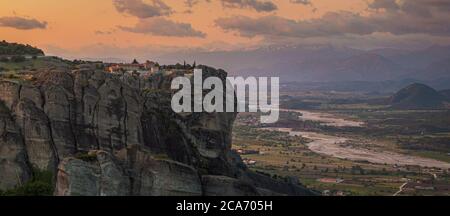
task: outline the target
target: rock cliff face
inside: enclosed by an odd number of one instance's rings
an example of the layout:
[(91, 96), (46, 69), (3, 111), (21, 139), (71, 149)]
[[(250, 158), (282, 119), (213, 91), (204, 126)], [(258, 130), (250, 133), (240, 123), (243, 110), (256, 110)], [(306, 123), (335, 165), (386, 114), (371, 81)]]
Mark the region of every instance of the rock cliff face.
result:
[[(170, 106), (173, 92), (169, 89), (171, 81), (177, 74), (173, 73), (157, 74), (147, 79), (140, 78), (129, 75), (113, 75), (100, 70), (93, 64), (83, 64), (64, 70), (35, 72), (33, 82), (0, 81), (0, 190), (11, 189), (28, 181), (33, 175), (32, 169), (48, 170), (55, 174), (55, 195), (272, 195), (276, 194), (299, 195), (313, 194), (296, 183), (285, 183), (248, 171), (237, 156), (231, 150), (231, 132), (236, 113), (203, 113), (181, 114), (174, 113)], [(224, 71), (203, 67), (203, 77), (216, 76), (225, 80), (226, 75)]]

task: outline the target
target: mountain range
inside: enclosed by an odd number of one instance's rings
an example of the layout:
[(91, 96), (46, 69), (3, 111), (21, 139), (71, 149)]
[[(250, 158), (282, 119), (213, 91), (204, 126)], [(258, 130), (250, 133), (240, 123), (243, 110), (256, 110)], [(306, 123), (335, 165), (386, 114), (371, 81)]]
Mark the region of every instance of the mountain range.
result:
[(178, 62), (183, 61), (205, 63), (230, 71), (230, 75), (249, 76), (279, 76), (282, 82), (328, 82), (361, 81), (373, 82), (411, 79), (418, 81), (434, 82), (441, 82), (441, 86), (450, 83), (450, 46), (439, 46), (435, 45), (424, 49), (415, 49), (417, 50), (385, 48), (369, 50), (363, 50), (344, 47), (337, 47), (329, 45), (319, 45), (315, 46), (294, 46), (268, 47), (250, 50), (201, 52), (181, 52), (174, 54), (166, 54), (156, 59), (163, 62)]

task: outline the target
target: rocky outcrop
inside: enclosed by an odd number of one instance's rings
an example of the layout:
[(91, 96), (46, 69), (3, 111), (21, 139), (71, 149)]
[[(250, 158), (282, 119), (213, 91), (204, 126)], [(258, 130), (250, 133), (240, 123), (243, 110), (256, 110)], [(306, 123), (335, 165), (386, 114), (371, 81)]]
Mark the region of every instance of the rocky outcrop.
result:
[[(238, 155), (231, 153), (231, 132), (236, 113), (174, 113), (171, 108), (171, 100), (173, 92), (170, 88), (171, 80), (178, 75), (190, 77), (189, 72), (182, 73), (169, 71), (144, 79), (130, 75), (115, 75), (103, 72), (96, 64), (85, 64), (67, 68), (36, 72), (34, 82), (18, 83), (7, 81), (0, 81), (1, 100), (0, 130), (0, 189), (10, 189), (30, 179), (34, 168), (53, 172), (56, 178), (55, 195), (228, 195), (309, 194), (297, 192), (307, 190), (298, 185), (266, 180), (262, 183), (256, 183), (261, 178), (251, 178)], [(225, 83), (226, 72), (202, 66), (204, 79), (210, 76), (220, 77)]]
[(75, 158), (66, 158), (60, 165), (58, 169), (58, 181), (56, 195), (117, 195), (121, 196), (130, 195), (175, 196), (198, 196), (202, 195), (202, 187), (199, 175), (195, 168), (169, 159), (157, 158), (162, 156), (155, 155), (139, 146), (131, 146), (120, 151), (114, 156), (107, 152), (103, 151), (93, 151), (89, 152), (90, 157), (89, 161), (85, 161)]
[(31, 100), (25, 99), (20, 99), (15, 110), (15, 117), (18, 125), (21, 129), (27, 152), (30, 163), (36, 168), (44, 170), (54, 170), (58, 162), (58, 156), (56, 147), (53, 138), (53, 136), (49, 120), (46, 114), (34, 104)]
[(202, 182), (204, 190), (204, 195), (209, 196), (259, 196), (260, 194), (256, 188), (250, 184), (246, 182), (237, 179), (224, 176), (214, 176), (206, 175), (202, 177)]
[(130, 180), (123, 169), (114, 163), (113, 159), (109, 153), (102, 151), (91, 151), (87, 158), (82, 159), (72, 158), (74, 157), (65, 158), (59, 165), (57, 175), (58, 182), (56, 188), (56, 195), (73, 195), (77, 196), (81, 195), (88, 196), (109, 196), (130, 195)]
[(19, 129), (15, 124), (12, 118), (8, 109), (4, 104), (0, 103), (0, 173), (0, 188), (2, 189), (15, 187), (16, 185), (20, 185), (30, 179), (30, 175), (31, 171), (27, 163), (27, 155), (26, 150), (21, 133)]

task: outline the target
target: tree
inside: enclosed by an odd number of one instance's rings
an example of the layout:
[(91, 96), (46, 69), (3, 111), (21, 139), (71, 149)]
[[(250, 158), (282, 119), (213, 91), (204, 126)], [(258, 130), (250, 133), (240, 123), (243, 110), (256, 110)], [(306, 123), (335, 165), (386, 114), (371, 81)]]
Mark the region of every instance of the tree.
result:
[(12, 62), (16, 62), (16, 63), (25, 61), (27, 59), (23, 56), (13, 56), (11, 59)]
[(44, 55), (44, 52), (41, 50), (37, 48), (33, 47), (29, 45), (25, 45), (16, 43), (9, 43), (5, 41), (1, 41), (0, 44), (0, 55)]

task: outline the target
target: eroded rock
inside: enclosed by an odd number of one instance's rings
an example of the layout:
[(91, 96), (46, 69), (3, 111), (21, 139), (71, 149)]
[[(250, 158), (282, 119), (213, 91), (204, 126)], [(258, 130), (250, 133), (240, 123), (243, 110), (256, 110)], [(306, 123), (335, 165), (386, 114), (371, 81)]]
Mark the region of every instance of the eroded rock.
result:
[(30, 179), (31, 175), (31, 171), (27, 164), (27, 160), (26, 151), (20, 131), (15, 125), (11, 118), (9, 111), (4, 109), (0, 108), (0, 189), (6, 189), (13, 188), (17, 186), (21, 185)]
[[(231, 153), (231, 132), (236, 113), (174, 113), (171, 108), (171, 99), (174, 92), (170, 88), (171, 80), (177, 76), (193, 77), (191, 72), (169, 71), (158, 73), (145, 79), (127, 74), (117, 75), (102, 72), (97, 64), (84, 64), (36, 72), (34, 81), (26, 83), (0, 81), (0, 99), (3, 111), (0, 116), (0, 189), (10, 189), (30, 179), (32, 168), (52, 171), (56, 176), (56, 195), (92, 195), (99, 196), (120, 195), (150, 195), (154, 196), (189, 195), (273, 195), (278, 194), (301, 195), (310, 195), (309, 191), (299, 184), (282, 182), (266, 177), (262, 177), (249, 172), (238, 155)], [(204, 79), (210, 76), (220, 77), (225, 83), (226, 75), (224, 71), (202, 66)]]

